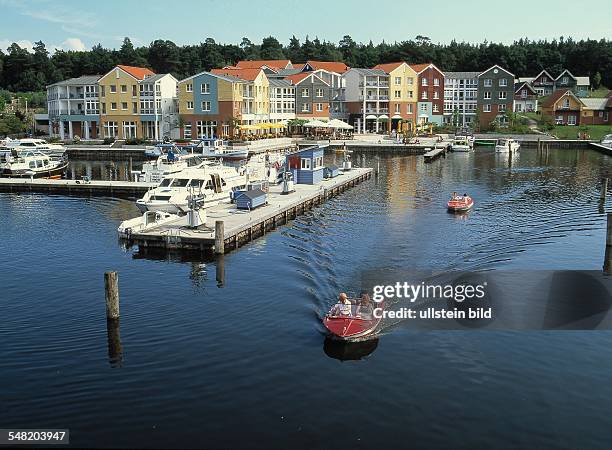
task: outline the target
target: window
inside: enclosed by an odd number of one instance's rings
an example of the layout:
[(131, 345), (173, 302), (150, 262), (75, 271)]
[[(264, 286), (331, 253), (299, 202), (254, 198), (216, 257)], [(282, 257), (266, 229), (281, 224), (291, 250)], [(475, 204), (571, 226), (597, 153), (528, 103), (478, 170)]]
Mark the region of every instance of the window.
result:
[(498, 111), (501, 112), (505, 112), (506, 110), (506, 104), (499, 104), (498, 107)]
[(407, 78), (407, 84), (409, 85), (413, 85), (413, 78)]
[(122, 102), (121, 104), (122, 110), (127, 110), (128, 108), (128, 103), (126, 102)]
[(439, 99), (439, 93), (438, 91), (434, 91), (433, 98), (434, 99)]
[(314, 163), (314, 169), (315, 169), (319, 168), (323, 166), (323, 157), (321, 156), (319, 156), (315, 158)]
[(101, 106), (102, 114), (106, 114), (106, 103), (102, 102), (104, 103), (101, 103)]
[(491, 92), (489, 91), (485, 91), (484, 93), (484, 97), (482, 97), (486, 100), (491, 99)]
[(117, 91), (117, 86), (115, 85), (110, 85), (109, 88), (110, 93), (116, 93)]
[(323, 97), (323, 89), (321, 88), (317, 88), (316, 91), (316, 97), (321, 97), (319, 98)]
[(215, 137), (217, 130), (217, 121), (198, 121), (196, 124), (196, 138), (209, 137)]
[(101, 92), (101, 96), (104, 97), (105, 97), (105, 86), (101, 85), (103, 86), (100, 86)]
[(111, 105), (111, 110), (117, 110), (117, 104), (116, 102), (112, 102)]
[(422, 86), (428, 86), (428, 82), (426, 78), (422, 78), (421, 83)]
[(201, 86), (201, 93), (204, 94), (210, 94), (210, 87), (209, 83), (203, 83)]
[(492, 79), (484, 79), (484, 87), (492, 87)]
[(570, 125), (576, 125), (577, 120), (575, 115), (569, 115), (568, 117), (567, 124)]
[(439, 80), (438, 78), (434, 78), (433, 80), (433, 84), (434, 86), (438, 86), (440, 85)]
[(132, 110), (135, 115), (138, 112), (137, 107), (137, 102), (132, 102)]
[(316, 106), (316, 111), (318, 112), (322, 112), (323, 110), (323, 104), (321, 103), (317, 103)]
[(304, 103), (303, 105), (302, 103), (302, 107), (301, 111), (304, 112), (309, 112), (310, 110), (309, 105), (308, 103)]
[(491, 106), (490, 104), (487, 104), (483, 105), (483, 112), (491, 112)]
[(117, 137), (118, 135), (118, 126), (116, 122), (105, 122), (103, 126), (104, 133), (104, 137), (112, 138), (113, 137)]
[(304, 97), (309, 97), (309, 89), (307, 88), (302, 88), (301, 91), (301, 96)]
[(189, 84), (191, 83), (187, 84), (186, 85), (186, 92), (193, 92), (193, 84)]
[(521, 92), (521, 96), (522, 98), (526, 98), (527, 96), (527, 90), (525, 89), (524, 88)]
[(564, 99), (562, 107), (566, 109), (569, 109), (570, 105), (570, 101), (569, 98), (565, 98), (567, 99)]
[(310, 170), (311, 168), (311, 159), (309, 158), (301, 158), (301, 169), (306, 170)]
[(507, 99), (507, 92), (505, 91), (500, 91), (499, 94), (499, 99)]
[(410, 90), (408, 92), (408, 98), (412, 99), (413, 97), (413, 92), (414, 91)]
[(407, 107), (407, 112), (408, 114), (412, 114), (413, 112), (413, 106), (412, 104), (408, 104)]
[(399, 104), (395, 104), (395, 113), (398, 113), (398, 115), (401, 111), (401, 105)]
[(568, 84), (569, 82), (569, 77), (565, 76), (563, 77), (562, 78), (562, 83), (564, 84)]
[(500, 79), (499, 80), (499, 85), (500, 87), (504, 87), (508, 86), (508, 80), (504, 78)]
[(439, 113), (439, 106), (436, 104), (434, 104), (433, 107), (433, 112), (437, 113), (438, 111)]
[(395, 85), (400, 85), (401, 83), (401, 77), (395, 77)]
[(421, 98), (423, 99), (427, 99), (428, 98), (427, 91), (423, 91), (422, 94)]
[(192, 129), (192, 124), (190, 123), (185, 123), (184, 128), (184, 138), (191, 138), (192, 136), (191, 127)]
[(395, 90), (394, 93), (394, 98), (398, 99), (401, 98), (401, 91), (399, 90)]
[(127, 93), (127, 85), (121, 85), (121, 93)]
[(420, 110), (423, 112), (427, 112), (427, 104), (424, 104), (420, 105)]
[(186, 109), (189, 110), (193, 110), (194, 104), (192, 101), (187, 101), (186, 104)]
[(202, 111), (211, 111), (211, 102), (209, 101), (203, 101), (201, 104)]

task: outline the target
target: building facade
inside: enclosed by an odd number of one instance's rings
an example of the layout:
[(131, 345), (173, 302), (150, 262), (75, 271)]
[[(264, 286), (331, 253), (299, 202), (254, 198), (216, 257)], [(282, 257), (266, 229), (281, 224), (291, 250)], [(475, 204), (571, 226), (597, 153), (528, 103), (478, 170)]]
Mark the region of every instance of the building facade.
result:
[(243, 99), (242, 94), (245, 86), (250, 83), (235, 77), (213, 74), (209, 72), (202, 72), (182, 80), (178, 84), (178, 98), (179, 112), (182, 124), (181, 129), (181, 137), (185, 139), (211, 137), (231, 137), (237, 132), (236, 127), (242, 121), (242, 105)]
[(583, 104), (580, 99), (575, 95), (571, 89), (556, 90), (546, 99), (542, 102), (541, 106), (542, 114), (552, 117), (557, 125), (579, 125), (580, 121)]
[(344, 95), (349, 122), (354, 128), (355, 132), (378, 132), (386, 129), (389, 118), (389, 76), (383, 70), (377, 69), (352, 68), (343, 74), (345, 89)]
[(296, 118), (296, 88), (292, 85), (290, 81), (283, 79), (269, 78), (270, 88), (270, 122), (274, 123), (287, 121)]
[(590, 78), (587, 76), (574, 76), (569, 70), (565, 69), (555, 78), (546, 70), (542, 70), (539, 74), (534, 77), (525, 77), (519, 78), (519, 82), (526, 82), (532, 85), (532, 86), (539, 96), (548, 96), (558, 90), (565, 89), (569, 89), (579, 97), (585, 97), (588, 95), (590, 86)]
[(429, 63), (424, 64), (413, 64), (411, 66), (418, 76), (417, 84), (418, 88), (417, 110), (417, 123), (421, 125), (428, 123), (433, 123), (442, 126), (444, 113), (444, 73), (433, 64)]
[(377, 65), (374, 69), (382, 70), (388, 75), (389, 85), (389, 118), (387, 122), (387, 131), (411, 131), (416, 123), (417, 99), (418, 86), (417, 88), (418, 75), (413, 68), (404, 62), (397, 62)]
[(319, 119), (330, 119), (330, 107), (332, 90), (331, 86), (316, 74), (312, 72), (304, 72), (294, 75), (290, 75), (284, 79), (288, 81), (294, 86), (295, 92), (295, 113), (297, 118), (306, 119), (316, 118)]
[(73, 139), (77, 136), (84, 139), (96, 139), (100, 133), (100, 115), (98, 81), (101, 75), (87, 75), (60, 82), (47, 86), (47, 99), (49, 135), (63, 139)]
[(506, 113), (513, 111), (514, 93), (514, 75), (502, 67), (495, 65), (478, 75), (478, 109), (479, 125), (481, 130), (488, 129), (494, 121), (500, 124), (505, 124), (507, 121)]
[(515, 85), (513, 110), (515, 113), (530, 112), (536, 112), (538, 109), (538, 95), (534, 88), (528, 82), (522, 82)]
[(445, 72), (444, 77), (444, 124), (460, 127), (472, 127), (476, 117), (478, 98), (478, 72)]

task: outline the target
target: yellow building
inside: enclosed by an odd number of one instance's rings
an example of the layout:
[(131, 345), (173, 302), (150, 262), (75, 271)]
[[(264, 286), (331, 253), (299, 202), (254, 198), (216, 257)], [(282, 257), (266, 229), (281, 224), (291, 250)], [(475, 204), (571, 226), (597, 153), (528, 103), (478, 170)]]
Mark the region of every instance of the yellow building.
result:
[(98, 80), (100, 104), (101, 128), (102, 137), (107, 138), (126, 139), (143, 137), (140, 113), (139, 82), (156, 74), (147, 68), (118, 65)]
[(418, 75), (413, 68), (404, 62), (396, 62), (376, 65), (374, 69), (383, 70), (389, 77), (389, 98), (388, 131), (397, 130), (410, 131), (416, 122), (418, 91), (417, 83)]

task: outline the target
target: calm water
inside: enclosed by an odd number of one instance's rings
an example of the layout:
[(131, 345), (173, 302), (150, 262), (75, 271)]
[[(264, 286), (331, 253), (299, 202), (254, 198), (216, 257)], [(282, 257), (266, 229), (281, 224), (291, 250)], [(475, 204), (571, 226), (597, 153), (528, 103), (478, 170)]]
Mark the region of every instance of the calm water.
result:
[[(611, 400), (612, 332), (416, 332), (407, 327), (390, 328), (379, 340), (346, 348), (326, 341), (319, 321), (339, 291), (355, 284), (364, 270), (385, 268), (452, 269), (601, 269), (606, 219), (598, 204), (598, 179), (611, 168), (610, 159), (591, 151), (551, 151), (547, 158), (527, 149), (511, 160), (486, 149), (423, 165), (421, 158), (382, 155), (380, 175), (218, 261), (187, 257), (139, 254), (136, 249), (122, 250), (116, 236), (117, 223), (138, 213), (131, 201), (102, 198), (87, 199), (56, 196), (0, 194), (3, 257), (0, 261), (1, 352), (0, 427), (70, 428), (72, 444), (83, 447), (330, 448), (447, 447), (609, 448), (612, 437)], [(104, 308), (103, 271), (113, 269), (119, 271), (121, 292), (120, 355), (109, 356)], [(464, 218), (448, 215), (443, 205), (450, 190), (467, 191), (477, 199), (477, 208)], [(217, 281), (217, 265), (224, 264), (225, 280)], [(377, 164), (369, 152), (365, 165)]]

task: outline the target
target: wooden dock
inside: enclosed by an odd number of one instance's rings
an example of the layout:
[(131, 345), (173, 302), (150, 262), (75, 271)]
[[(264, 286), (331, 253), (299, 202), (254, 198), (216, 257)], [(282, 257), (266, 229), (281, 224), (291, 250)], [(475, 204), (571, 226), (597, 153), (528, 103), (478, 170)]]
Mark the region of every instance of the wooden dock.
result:
[(139, 198), (149, 189), (157, 186), (157, 183), (134, 182), (124, 181), (103, 181), (93, 180), (89, 182), (85, 182), (81, 180), (49, 179), (37, 178), (33, 179), (27, 178), (0, 178), (0, 192), (32, 192), (52, 194), (83, 196), (107, 196), (123, 198)]
[(430, 162), (436, 159), (441, 156), (445, 155), (447, 151), (447, 147), (446, 146), (442, 147), (438, 147), (431, 150), (423, 154), (425, 161), (426, 162)]
[[(271, 186), (268, 196), (268, 204), (251, 211), (237, 210), (235, 205), (224, 203), (206, 209), (206, 223), (196, 228), (188, 228), (186, 216), (169, 223), (167, 222), (144, 232), (132, 233), (126, 241), (128, 245), (137, 245), (142, 248), (160, 248), (222, 253), (236, 249), (256, 238), (264, 235), (278, 226), (284, 224), (325, 201), (372, 177), (373, 168), (355, 168), (332, 179), (324, 180), (320, 185), (309, 185), (297, 184), (293, 193), (286, 195), (281, 195), (282, 185)], [(223, 249), (215, 248), (215, 223), (223, 221)]]

